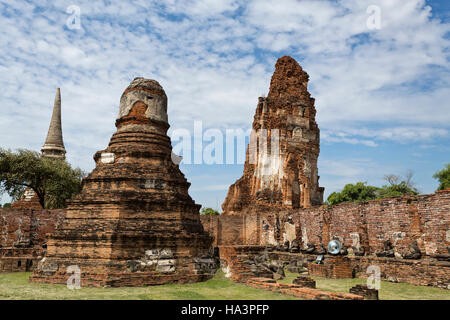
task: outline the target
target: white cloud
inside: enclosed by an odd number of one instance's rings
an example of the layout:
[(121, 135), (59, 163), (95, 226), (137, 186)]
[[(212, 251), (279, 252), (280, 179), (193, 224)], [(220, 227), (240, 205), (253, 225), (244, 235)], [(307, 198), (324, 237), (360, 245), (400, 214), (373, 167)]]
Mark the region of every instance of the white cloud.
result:
[[(433, 13), (423, 0), (346, 0), (338, 1), (312, 0), (194, 1), (171, 0), (162, 5), (159, 1), (76, 1), (81, 10), (81, 30), (68, 30), (66, 9), (72, 2), (38, 1), (39, 9), (33, 3), (5, 0), (0, 3), (2, 37), (0, 41), (0, 65), (2, 94), (0, 98), (0, 146), (5, 147), (24, 147), (39, 149), (45, 138), (56, 87), (62, 90), (64, 135), (70, 159), (85, 169), (93, 168), (92, 150), (105, 148), (113, 131), (121, 93), (134, 76), (143, 76), (156, 79), (164, 86), (169, 98), (169, 119), (173, 128), (182, 127), (191, 128), (194, 120), (203, 120), (205, 126), (222, 128), (235, 127), (248, 128), (252, 120), (258, 96), (267, 91), (276, 58), (285, 54), (293, 55), (310, 75), (310, 90), (316, 99), (317, 117), (324, 141), (375, 146), (381, 141), (421, 142), (448, 137), (450, 118), (449, 105), (450, 97), (449, 38), (450, 24), (433, 19)], [(382, 30), (367, 30), (368, 5), (380, 5)]]
[(340, 127), (337, 129), (330, 129), (322, 131), (321, 136), (321, 140), (329, 142), (343, 142), (353, 144), (361, 144), (374, 147), (378, 144), (374, 141), (393, 141), (403, 143), (408, 143), (420, 141), (430, 141), (437, 138), (445, 138), (449, 136), (449, 131), (446, 129), (426, 127), (409, 127), (399, 126), (399, 127), (371, 129), (365, 128)]

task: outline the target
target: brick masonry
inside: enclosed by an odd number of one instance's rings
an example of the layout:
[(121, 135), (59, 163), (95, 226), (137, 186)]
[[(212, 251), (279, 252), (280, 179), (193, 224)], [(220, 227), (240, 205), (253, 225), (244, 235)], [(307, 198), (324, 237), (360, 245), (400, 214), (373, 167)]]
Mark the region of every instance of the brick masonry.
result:
[(369, 300), (379, 300), (378, 290), (369, 288), (367, 285), (357, 285), (349, 289), (349, 291), (350, 293), (362, 296), (366, 299)]
[(65, 215), (65, 210), (32, 210), (10, 209), (0, 209), (0, 272), (19, 272), (32, 271), (45, 252), (45, 247), (48, 235), (54, 231), (56, 225), (60, 223)]
[[(408, 260), (401, 258), (391, 258), (377, 257), (372, 253), (361, 257), (349, 256), (352, 272), (356, 277), (367, 277), (366, 270), (371, 265), (379, 265), (382, 279), (443, 288), (448, 288), (450, 276), (450, 262), (434, 259), (435, 253), (445, 254), (448, 243), (448, 208), (450, 191), (442, 191), (432, 195), (399, 198), (361, 203), (348, 203), (328, 208), (324, 206), (298, 210), (297, 215), (291, 214), (294, 227), (286, 220), (286, 213), (262, 213), (249, 216), (201, 216), (203, 226), (215, 239), (215, 245), (220, 247), (221, 260), (228, 262), (222, 267), (236, 280), (244, 281), (252, 275), (243, 262), (251, 255), (259, 254), (267, 244), (278, 244), (284, 240), (283, 234), (295, 231), (295, 238), (302, 244), (307, 240), (318, 244), (323, 226), (323, 214), (334, 215), (353, 221), (357, 212), (364, 212), (366, 221), (377, 221), (382, 208), (390, 208), (384, 211), (391, 219), (389, 224), (382, 224), (383, 228), (366, 224), (367, 230), (379, 230), (378, 233), (370, 232), (364, 243), (375, 244), (375, 248), (368, 248), (369, 253), (381, 249), (384, 238), (376, 236), (403, 232), (403, 239), (398, 239), (394, 246), (396, 250), (407, 250), (407, 243), (416, 239), (418, 229), (424, 231), (421, 238), (428, 239), (427, 247), (436, 248), (419, 260)], [(65, 210), (28, 210), (0, 209), (0, 272), (31, 271), (44, 254), (42, 246), (46, 241), (47, 235), (53, 231), (56, 225), (65, 215)], [(322, 238), (337, 236), (343, 239), (346, 246), (354, 245), (354, 238), (345, 235), (358, 230), (358, 226), (351, 223), (332, 225), (329, 229), (335, 231)], [(271, 254), (273, 258), (287, 262), (293, 259), (305, 260), (308, 256), (312, 262), (316, 256), (299, 253), (278, 252)], [(415, 203), (415, 207), (422, 208), (414, 214), (419, 215), (421, 224), (409, 230), (408, 213), (408, 202)], [(403, 231), (396, 231), (395, 226), (401, 226)], [(336, 217), (330, 221), (340, 221)], [(393, 217), (401, 221), (392, 221)]]
[[(215, 239), (214, 244), (220, 248), (221, 256), (229, 260), (230, 251), (237, 250), (243, 261), (247, 249), (250, 255), (265, 247), (271, 246), (278, 249), (287, 241), (291, 244), (295, 239), (303, 252), (311, 242), (317, 248), (324, 246), (333, 238), (338, 238), (349, 251), (348, 260), (350, 265), (344, 268), (342, 264), (336, 267), (326, 266), (313, 266), (315, 272), (332, 277), (345, 277), (351, 274), (362, 277), (367, 277), (366, 270), (372, 264), (380, 267), (382, 279), (450, 289), (450, 264), (449, 260), (450, 232), (450, 190), (444, 190), (429, 195), (409, 196), (355, 203), (344, 203), (334, 206), (320, 206), (309, 208), (290, 210), (273, 208), (267, 212), (257, 206), (245, 215), (223, 216), (200, 216), (204, 227)], [(395, 258), (377, 257), (374, 253), (382, 251), (385, 240), (390, 240), (394, 248)], [(422, 254), (422, 259), (404, 259), (403, 256), (409, 252), (410, 245), (416, 241)], [(301, 257), (305, 254), (278, 253), (285, 256)], [(366, 255), (360, 256), (353, 255), (363, 247)], [(342, 268), (340, 276), (333, 274), (334, 268)], [(239, 262), (239, 269), (246, 269)], [(328, 256), (325, 261), (330, 260), (332, 256)], [(310, 260), (317, 255), (316, 251)], [(229, 249), (235, 245), (237, 249)]]
[(328, 256), (325, 260), (323, 264), (308, 263), (307, 268), (310, 275), (314, 276), (330, 278), (336, 279), (345, 278), (353, 278), (353, 270), (351, 262), (348, 257), (332, 256)]
[(320, 206), (309, 208), (290, 210), (273, 208), (269, 211), (259, 211), (257, 206), (248, 214), (240, 216), (201, 216), (202, 223), (207, 231), (215, 237), (215, 245), (280, 245), (287, 241), (297, 240), (301, 248), (306, 248), (307, 243), (312, 243), (316, 246), (325, 245), (334, 237), (338, 238), (350, 252), (354, 249), (364, 247), (368, 255), (383, 250), (383, 244), (387, 239), (392, 242), (397, 257), (407, 253), (411, 244), (416, 240), (423, 255), (430, 256), (449, 254), (450, 238), (450, 190), (439, 191), (434, 194), (415, 196), (409, 196), (364, 202), (357, 202), (344, 203), (333, 206)]
[(249, 278), (246, 283), (249, 286), (286, 294), (293, 295), (302, 299), (311, 300), (364, 300), (363, 296), (350, 293), (342, 293), (326, 291), (312, 288), (306, 287), (296, 284), (277, 283), (274, 279), (260, 278)]
[(138, 77), (134, 79), (122, 94), (116, 126), (117, 130), (112, 136), (106, 149), (98, 151), (94, 156), (95, 168), (83, 181), (81, 193), (68, 202), (66, 217), (49, 237), (47, 251), (30, 278), (33, 282), (65, 283), (69, 277), (68, 268), (75, 265), (80, 268), (82, 286), (132, 286), (153, 285), (174, 282), (180, 283), (202, 281), (212, 277), (216, 268), (211, 236), (203, 230), (199, 215), (200, 206), (189, 196), (188, 189), (190, 185), (173, 159), (171, 142), (167, 134), (169, 126), (167, 119), (167, 97), (163, 89), (157, 81)]
[[(336, 263), (336, 256), (324, 255), (324, 265), (316, 265), (318, 269), (311, 269), (312, 263), (315, 259), (317, 255), (312, 254), (294, 253), (273, 251), (267, 253), (270, 260), (286, 265), (293, 261), (298, 261), (298, 265), (302, 265), (307, 268), (309, 272), (318, 277), (343, 278), (343, 277), (350, 278), (354, 277), (363, 278), (369, 277), (368, 266), (376, 266), (380, 268), (380, 274), (381, 280), (386, 280), (394, 282), (405, 282), (417, 285), (430, 286), (447, 289), (450, 289), (450, 263), (447, 261), (440, 261), (433, 259), (408, 260), (400, 258), (393, 258), (370, 256), (348, 256)], [(261, 276), (251, 270), (248, 261), (259, 255), (267, 251), (267, 247), (259, 246), (231, 245), (233, 246), (220, 246), (219, 249), (222, 269), (231, 280), (245, 283), (248, 278)], [(334, 276), (330, 267), (336, 264), (341, 273)]]
[(257, 204), (262, 206), (291, 208), (308, 207), (322, 203), (324, 188), (319, 186), (319, 179), (317, 167), (317, 161), (319, 153), (320, 137), (319, 129), (315, 119), (316, 114), (315, 101), (308, 91), (308, 84), (309, 76), (292, 57), (285, 56), (278, 59), (272, 76), (268, 96), (259, 98), (252, 126), (252, 132), (248, 149), (242, 177), (229, 187), (227, 196), (222, 206), (224, 215), (231, 215), (238, 214)]

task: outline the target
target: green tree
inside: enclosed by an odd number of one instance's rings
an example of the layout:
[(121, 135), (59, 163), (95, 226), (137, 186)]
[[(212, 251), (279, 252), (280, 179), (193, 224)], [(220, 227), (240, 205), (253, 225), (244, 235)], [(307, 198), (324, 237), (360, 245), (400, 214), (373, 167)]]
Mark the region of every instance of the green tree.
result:
[(417, 190), (409, 187), (408, 187), (403, 181), (398, 184), (390, 185), (386, 185), (381, 188), (380, 187), (377, 198), (379, 199), (391, 197), (396, 197), (406, 195), (415, 195), (419, 194)]
[[(4, 203), (3, 206), (3, 208), (10, 208), (11, 207), (11, 203)], [(1, 204), (0, 206), (1, 208)]]
[(363, 201), (372, 200), (376, 199), (379, 188), (373, 186), (367, 185), (367, 182), (358, 182), (355, 184), (346, 184), (341, 192), (335, 192), (331, 193), (327, 199), (328, 204), (333, 205), (343, 202), (352, 201)]
[(447, 164), (446, 164), (445, 168), (440, 171), (436, 172), (433, 176), (433, 178), (438, 179), (439, 183), (439, 186), (437, 190), (443, 190), (447, 188), (450, 188), (450, 163), (449, 163)]
[(14, 152), (0, 148), (0, 194), (6, 192), (15, 200), (19, 199), (27, 188), (31, 189), (35, 192), (39, 199), (40, 204), (45, 208), (63, 208), (67, 199), (70, 199), (81, 191), (81, 181), (85, 174), (80, 168), (73, 169), (65, 160), (44, 158), (38, 153), (30, 150), (20, 149)]
[(394, 197), (406, 195), (415, 195), (419, 194), (418, 190), (415, 188), (414, 183), (412, 179), (414, 173), (409, 169), (406, 174), (403, 178), (400, 176), (391, 174), (384, 177), (384, 179), (390, 184), (382, 186), (379, 190), (377, 198), (380, 199), (390, 197)]
[(221, 214), (217, 211), (211, 208), (203, 208), (200, 210), (200, 214), (203, 215), (219, 215)]
[(391, 174), (383, 176), (388, 183), (380, 188), (374, 186), (366, 185), (366, 182), (358, 182), (355, 184), (347, 184), (341, 192), (334, 192), (328, 196), (327, 202), (329, 205), (333, 205), (344, 202), (353, 201), (365, 201), (390, 197), (394, 197), (406, 195), (415, 195), (419, 194), (418, 190), (415, 187), (412, 179), (413, 175), (412, 171), (409, 169), (404, 177)]

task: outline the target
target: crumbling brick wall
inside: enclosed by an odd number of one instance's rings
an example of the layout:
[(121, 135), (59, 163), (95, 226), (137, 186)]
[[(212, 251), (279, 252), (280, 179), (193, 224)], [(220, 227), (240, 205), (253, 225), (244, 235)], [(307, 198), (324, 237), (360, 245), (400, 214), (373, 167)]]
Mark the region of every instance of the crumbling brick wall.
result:
[(448, 249), (450, 245), (450, 191), (446, 190), (427, 195), (398, 197), (364, 202), (352, 202), (331, 206), (323, 206), (301, 209), (287, 210), (280, 208), (274, 208), (269, 211), (261, 211), (256, 208), (251, 212), (240, 216), (201, 216), (204, 227), (215, 237), (215, 245), (281, 245), (287, 241), (297, 240), (302, 248), (306, 247), (307, 243), (313, 243), (318, 247), (321, 243), (325, 246), (334, 237), (338, 238), (346, 248), (364, 247), (368, 255), (383, 249), (383, 244), (386, 240), (390, 240), (398, 257), (408, 252), (411, 243), (416, 241), (423, 255), (449, 254)]
[(46, 243), (48, 234), (52, 232), (65, 215), (65, 210), (34, 210), (12, 209), (0, 209), (0, 272), (17, 272), (32, 271), (42, 257), (45, 251), (44, 243)]
[[(382, 279), (422, 285), (427, 285), (450, 289), (450, 263), (448, 259), (450, 241), (450, 189), (427, 195), (399, 197), (373, 201), (354, 203), (344, 203), (333, 206), (323, 206), (291, 210), (273, 208), (267, 209), (256, 206), (245, 214), (230, 216), (202, 216), (201, 220), (206, 230), (215, 237), (215, 245), (220, 247), (221, 260), (226, 260), (232, 275), (241, 279), (247, 273), (242, 262), (258, 250), (263, 250), (268, 246), (273, 247), (280, 259), (284, 255), (285, 262), (305, 255), (298, 253), (280, 252), (281, 247), (288, 241), (291, 245), (293, 240), (297, 240), (300, 249), (305, 249), (308, 243), (313, 243), (317, 249), (321, 244), (326, 247), (331, 239), (338, 238), (350, 252), (350, 266), (346, 275), (352, 273), (359, 277), (367, 277), (367, 268), (372, 265), (380, 267)], [(403, 258), (413, 242), (416, 242), (422, 254), (422, 260), (408, 260)], [(389, 239), (393, 245), (395, 257), (390, 258), (378, 257), (374, 254), (383, 250), (383, 243)], [(353, 249), (357, 250), (365, 248), (365, 257), (352, 256)], [(443, 260), (438, 256), (446, 256)]]

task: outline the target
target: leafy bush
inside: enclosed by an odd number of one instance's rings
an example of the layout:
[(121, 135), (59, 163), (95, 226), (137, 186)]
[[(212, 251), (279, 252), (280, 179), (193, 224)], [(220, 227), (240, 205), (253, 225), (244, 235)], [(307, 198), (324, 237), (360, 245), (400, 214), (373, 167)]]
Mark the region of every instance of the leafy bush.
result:
[(211, 208), (203, 208), (200, 210), (200, 214), (203, 215), (219, 215), (221, 214), (217, 211)]

